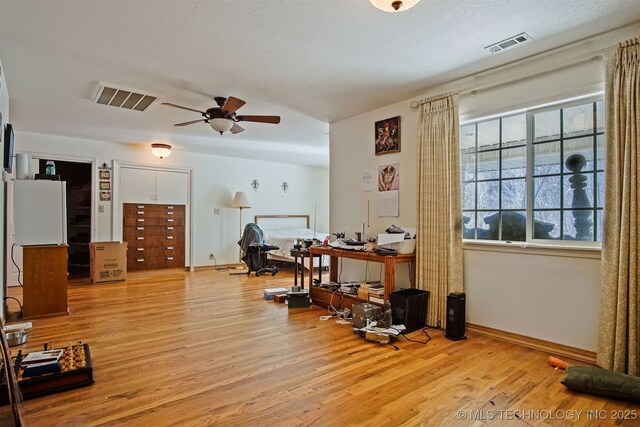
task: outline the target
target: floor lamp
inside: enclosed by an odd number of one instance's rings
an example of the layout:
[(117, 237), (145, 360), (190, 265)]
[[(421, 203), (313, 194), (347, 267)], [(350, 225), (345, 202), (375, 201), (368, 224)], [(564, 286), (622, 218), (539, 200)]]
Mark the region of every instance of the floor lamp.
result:
[[(235, 193), (231, 206), (233, 208), (237, 208), (240, 210), (239, 227), (239, 239), (243, 238), (242, 237), (242, 210), (246, 208), (252, 208), (248, 197), (246, 193), (242, 191), (239, 191)], [(241, 257), (241, 248), (239, 245), (238, 252), (239, 250), (237, 270), (243, 270), (244, 268)]]

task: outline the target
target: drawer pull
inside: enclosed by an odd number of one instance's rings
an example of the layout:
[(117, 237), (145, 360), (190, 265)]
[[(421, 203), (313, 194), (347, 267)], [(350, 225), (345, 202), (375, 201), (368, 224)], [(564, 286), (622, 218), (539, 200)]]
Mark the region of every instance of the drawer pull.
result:
[(167, 219), (167, 222), (174, 222), (174, 219), (170, 218), (171, 219)]
[(137, 209), (143, 209), (146, 207), (143, 205), (137, 205)]
[(144, 248), (138, 248), (135, 250), (140, 251), (144, 251)]
[(169, 250), (173, 250), (174, 249), (173, 246), (167, 246), (166, 249)]
[(172, 236), (167, 236), (168, 241), (169, 240), (173, 240), (175, 238)]
[(137, 221), (140, 222), (144, 222), (144, 219), (140, 218), (138, 218)]
[(144, 262), (144, 258), (139, 258), (138, 257), (137, 262)]
[(175, 212), (169, 211), (167, 211), (167, 215), (173, 215), (174, 213)]
[(168, 225), (167, 230), (172, 230), (175, 228), (173, 226), (169, 226)]
[(144, 229), (144, 227), (137, 227), (138, 232), (139, 231), (143, 231)]
[(171, 257), (167, 257), (167, 260), (172, 260), (175, 258)]
[(174, 206), (167, 206), (167, 209), (174, 209)]
[(144, 215), (144, 211), (137, 211), (137, 214), (140, 215)]
[(137, 240), (144, 240), (144, 237), (137, 237)]

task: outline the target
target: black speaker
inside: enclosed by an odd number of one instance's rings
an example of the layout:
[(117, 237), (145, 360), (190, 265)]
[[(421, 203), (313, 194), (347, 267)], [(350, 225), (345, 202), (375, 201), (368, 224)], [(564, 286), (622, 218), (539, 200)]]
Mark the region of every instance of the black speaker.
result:
[(465, 293), (450, 293), (447, 297), (447, 304), (446, 309), (447, 313), (446, 326), (446, 332), (445, 337), (454, 341), (463, 340), (467, 338), (465, 335), (465, 303), (466, 297)]

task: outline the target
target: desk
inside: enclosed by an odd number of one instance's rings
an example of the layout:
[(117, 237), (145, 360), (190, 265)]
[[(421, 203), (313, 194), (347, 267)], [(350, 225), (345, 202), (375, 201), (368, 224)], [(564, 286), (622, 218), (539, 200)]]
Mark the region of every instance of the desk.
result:
[[(308, 249), (291, 249), (290, 254), (294, 259), (294, 267), (295, 271), (294, 276), (294, 286), (297, 286), (298, 274), (300, 274), (301, 282), (301, 288), (304, 289), (304, 260), (307, 256), (311, 260), (315, 257), (317, 257), (321, 260), (322, 254), (314, 254), (312, 257)], [(310, 284), (311, 286), (313, 267), (313, 262), (311, 261), (310, 264)], [(300, 265), (298, 262), (298, 258), (300, 258)], [(319, 264), (321, 270), (321, 262)]]
[[(330, 258), (330, 281), (337, 282), (338, 278), (338, 262), (339, 258), (345, 258), (380, 263), (384, 263), (384, 299), (389, 300), (391, 294), (395, 289), (395, 272), (397, 264), (410, 263), (410, 277), (411, 287), (415, 288), (415, 278), (416, 272), (415, 254), (402, 254), (394, 256), (381, 256), (371, 252), (337, 249), (330, 247), (311, 246), (310, 251), (310, 271), (312, 271), (314, 256), (328, 255)], [(318, 278), (322, 281), (322, 269), (319, 269), (319, 274)], [(313, 286), (310, 286), (310, 291), (312, 294)]]

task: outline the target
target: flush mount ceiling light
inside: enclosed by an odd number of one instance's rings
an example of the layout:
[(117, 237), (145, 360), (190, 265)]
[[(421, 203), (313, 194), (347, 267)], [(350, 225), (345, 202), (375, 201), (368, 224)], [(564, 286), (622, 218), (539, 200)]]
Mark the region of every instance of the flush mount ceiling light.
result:
[(407, 10), (416, 5), (420, 0), (369, 0), (374, 6), (381, 10), (388, 12), (399, 12)]
[(167, 157), (171, 155), (171, 146), (167, 144), (159, 144), (155, 143), (157, 144), (152, 144), (151, 153), (155, 156), (160, 158), (161, 159), (165, 157)]

